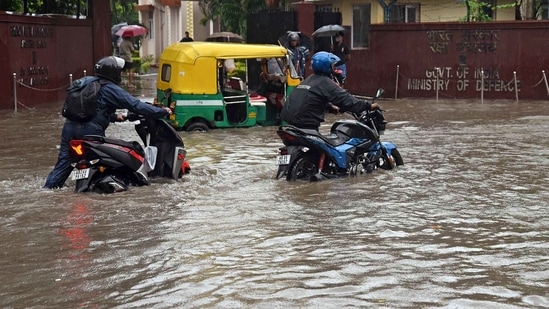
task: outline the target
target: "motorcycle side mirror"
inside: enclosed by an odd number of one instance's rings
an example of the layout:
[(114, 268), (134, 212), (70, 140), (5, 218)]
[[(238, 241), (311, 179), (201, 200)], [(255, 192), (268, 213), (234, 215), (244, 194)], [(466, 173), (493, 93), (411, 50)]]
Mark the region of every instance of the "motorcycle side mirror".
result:
[(383, 96), (384, 92), (384, 89), (380, 88), (377, 90), (376, 97), (377, 98), (378, 98), (382, 96)]

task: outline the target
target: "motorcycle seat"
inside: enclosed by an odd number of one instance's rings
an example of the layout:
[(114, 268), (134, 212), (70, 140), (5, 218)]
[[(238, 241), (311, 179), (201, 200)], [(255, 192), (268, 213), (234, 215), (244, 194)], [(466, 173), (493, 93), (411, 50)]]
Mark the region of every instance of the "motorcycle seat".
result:
[(338, 134), (332, 133), (328, 135), (320, 135), (323, 139), (324, 140), (331, 145), (336, 146), (338, 146), (344, 143), (349, 139), (348, 137), (341, 134)]
[(118, 139), (115, 139), (101, 136), (97, 135), (87, 135), (82, 139), (86, 140), (95, 141), (99, 141), (99, 142), (112, 144), (128, 148), (136, 150), (139, 154), (144, 155), (144, 150), (140, 143), (136, 141), (132, 141), (130, 142)]
[(330, 135), (324, 135), (320, 134), (317, 130), (311, 129), (304, 129), (289, 125), (289, 126), (286, 127), (291, 130), (300, 132), (304, 133), (308, 135), (312, 135), (316, 136), (320, 138), (328, 144), (332, 145), (333, 146), (338, 146), (346, 142), (349, 138), (346, 134), (338, 132), (329, 134)]

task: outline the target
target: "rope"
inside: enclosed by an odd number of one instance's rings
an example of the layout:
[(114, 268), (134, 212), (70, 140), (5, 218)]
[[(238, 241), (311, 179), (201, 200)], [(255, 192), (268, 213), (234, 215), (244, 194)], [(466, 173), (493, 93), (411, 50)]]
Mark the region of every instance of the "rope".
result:
[(17, 101), (18, 105), (20, 105), (24, 107), (29, 110), (34, 109), (25, 105), (19, 101)]
[(544, 78), (543, 75), (539, 82), (532, 86), (528, 86), (532, 88), (539, 86), (544, 80)]
[(70, 84), (66, 84), (57, 88), (51, 89), (41, 89), (33, 87), (29, 85), (27, 85), (20, 81), (17, 81), (17, 83), (23, 86), (32, 90), (40, 91), (44, 92), (53, 91), (57, 91), (62, 89), (66, 89)]

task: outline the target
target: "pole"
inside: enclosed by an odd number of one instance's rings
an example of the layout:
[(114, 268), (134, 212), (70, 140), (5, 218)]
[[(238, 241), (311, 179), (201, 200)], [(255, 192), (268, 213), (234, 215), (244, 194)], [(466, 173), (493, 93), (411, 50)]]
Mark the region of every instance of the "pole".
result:
[(513, 71), (514, 78), (515, 94), (516, 98), (516, 102), (520, 101), (519, 100), (518, 95), (518, 84), (516, 76), (516, 71)]
[(438, 86), (439, 82), (440, 68), (436, 67), (435, 66), (436, 73), (437, 71), (436, 76), (436, 82), (435, 86), (436, 90), (436, 100), (438, 103), (439, 99)]
[(14, 104), (14, 113), (17, 113), (17, 86), (16, 88), (17, 84), (16, 73), (13, 73), (13, 86)]
[(73, 80), (73, 76), (71, 72), (69, 75), (69, 85), (72, 84)]
[(395, 93), (394, 98), (397, 99), (398, 90), (399, 74), (399, 65), (397, 65), (396, 84), (395, 82)]
[(83, 76), (87, 76), (87, 70), (83, 70)]
[(549, 98), (549, 86), (545, 72), (545, 70), (542, 70), (543, 77), (545, 84), (548, 96)]
[(481, 104), (483, 103), (483, 99), (484, 85), (484, 71), (485, 70), (481, 69)]

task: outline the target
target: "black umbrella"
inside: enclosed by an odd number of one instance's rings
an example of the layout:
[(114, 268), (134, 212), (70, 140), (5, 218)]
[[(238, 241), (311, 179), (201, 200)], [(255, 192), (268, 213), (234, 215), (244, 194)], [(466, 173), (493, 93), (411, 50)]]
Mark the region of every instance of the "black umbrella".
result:
[(215, 32), (211, 34), (210, 34), (206, 40), (206, 41), (215, 42), (234, 42), (241, 43), (244, 41), (243, 37), (238, 34), (231, 32)]
[(123, 22), (112, 26), (111, 29), (111, 35), (115, 35), (116, 32), (121, 28), (128, 25), (128, 23), (127, 22)]
[(331, 38), (331, 42), (333, 45), (333, 36), (340, 32), (344, 32), (345, 30), (344, 26), (338, 25), (326, 25), (319, 28), (313, 32), (313, 36), (318, 37), (329, 37)]
[(128, 23), (127, 22), (123, 22), (112, 26), (111, 29), (111, 37), (113, 46), (116, 47), (119, 36), (115, 33), (123, 27), (128, 25)]

